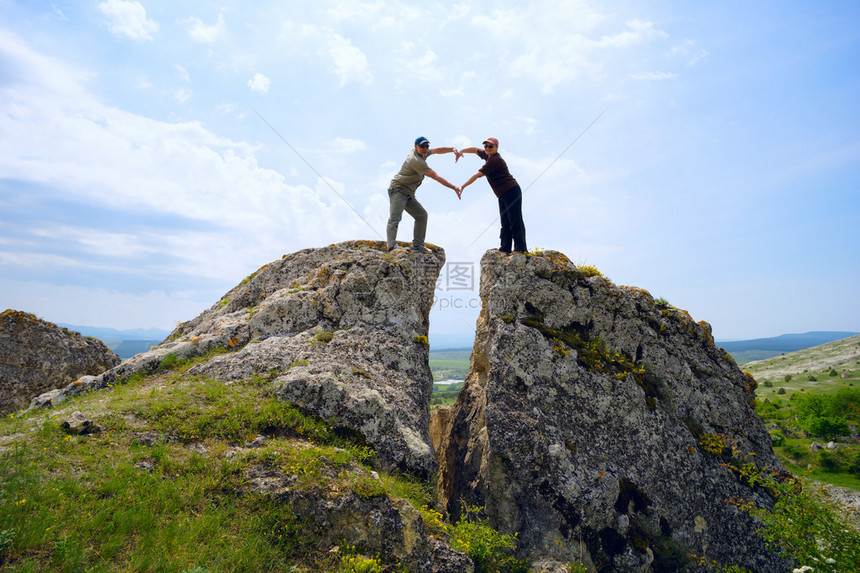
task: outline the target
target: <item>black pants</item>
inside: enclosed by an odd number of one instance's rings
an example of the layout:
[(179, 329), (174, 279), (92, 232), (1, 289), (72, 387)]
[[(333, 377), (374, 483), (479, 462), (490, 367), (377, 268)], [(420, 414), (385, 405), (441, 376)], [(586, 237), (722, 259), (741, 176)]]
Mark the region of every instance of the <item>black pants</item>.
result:
[(513, 241), (513, 250), (521, 252), (527, 252), (524, 222), (522, 218), (522, 194), (520, 186), (516, 186), (506, 192), (498, 198), (501, 226), (500, 238), (501, 242), (500, 250), (510, 252)]

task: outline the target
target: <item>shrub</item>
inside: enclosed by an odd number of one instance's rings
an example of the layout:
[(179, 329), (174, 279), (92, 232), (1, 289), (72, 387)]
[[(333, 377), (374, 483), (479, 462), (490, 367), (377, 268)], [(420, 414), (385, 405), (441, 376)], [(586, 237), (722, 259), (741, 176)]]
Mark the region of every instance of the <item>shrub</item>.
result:
[(319, 342), (325, 344), (329, 343), (333, 338), (333, 332), (328, 331), (324, 330), (320, 330), (315, 333), (314, 338)]
[(576, 266), (577, 270), (586, 278), (594, 276), (603, 276), (603, 273), (593, 266), (589, 265), (584, 265), (582, 266)]
[(811, 417), (806, 419), (803, 425), (805, 430), (814, 436), (819, 436), (826, 439), (832, 439), (839, 436), (850, 435), (850, 430), (844, 418), (832, 417)]
[(857, 451), (850, 457), (846, 465), (845, 469), (850, 473), (860, 476), (860, 451)]
[(805, 457), (806, 453), (801, 446), (794, 442), (784, 442), (783, 446), (785, 454), (792, 458), (797, 459), (801, 459)]
[(340, 571), (344, 573), (380, 573), (384, 570), (378, 560), (374, 558), (369, 558), (359, 555), (354, 556), (345, 556), (341, 558), (341, 567)]
[(480, 507), (467, 507), (465, 512), (450, 531), (451, 545), (454, 549), (464, 552), (471, 558), (475, 565), (475, 573), (483, 573), (501, 570), (523, 571), (527, 570), (525, 565), (512, 557), (517, 541), (517, 535), (507, 535), (501, 534), (487, 525), (487, 519), (479, 517)]
[(780, 395), (785, 395), (786, 393), (786, 392), (785, 388), (780, 388), (777, 390), (777, 394)]
[(839, 470), (839, 465), (838, 461), (832, 452), (825, 450), (821, 450), (818, 454), (818, 461), (823, 470), (827, 472), (835, 472)]
[(833, 573), (856, 570), (860, 559), (860, 532), (851, 523), (851, 519), (845, 510), (831, 499), (825, 489), (801, 479), (775, 480), (768, 477), (772, 491), (776, 494), (776, 501), (772, 509), (758, 507), (753, 502), (736, 498), (730, 502), (762, 521), (765, 527), (758, 532), (772, 548), (799, 566), (813, 565), (815, 573)]
[(781, 431), (777, 431), (771, 434), (771, 438), (772, 446), (777, 447), (782, 446), (785, 442), (785, 436)]

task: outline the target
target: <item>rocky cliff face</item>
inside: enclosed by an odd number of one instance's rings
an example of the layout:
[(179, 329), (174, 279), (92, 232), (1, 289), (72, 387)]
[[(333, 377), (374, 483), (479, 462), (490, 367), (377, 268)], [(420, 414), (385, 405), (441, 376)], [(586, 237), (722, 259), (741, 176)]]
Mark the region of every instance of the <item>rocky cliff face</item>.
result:
[(62, 390), (35, 399), (33, 407), (51, 406), (67, 395), (104, 387), (136, 371), (153, 372), (168, 356), (183, 359), (209, 354), (213, 349), (228, 350), (194, 367), (190, 372), (226, 382), (258, 376), (269, 380), (279, 397), (331, 422), (344, 432), (358, 436), (376, 451), (376, 462), (381, 469), (431, 476), (438, 470), (429, 434), (429, 403), (433, 380), (428, 363), (428, 318), (438, 274), (444, 262), (444, 250), (432, 249), (429, 253), (387, 252), (383, 243), (354, 241), (293, 253), (259, 269), (196, 318), (179, 326), (163, 343), (103, 375), (81, 379)]
[(562, 254), (548, 251), (541, 256), (502, 256), (490, 251), (482, 259), (481, 291), (482, 305), (468, 378), (451, 414), (440, 448), (440, 489), (448, 511), (455, 519), (464, 504), (484, 507), (491, 524), (504, 533), (519, 532), (521, 555), (564, 562), (585, 560), (597, 571), (676, 571), (690, 565), (689, 553), (726, 563), (739, 563), (754, 571), (784, 571), (786, 565), (765, 550), (751, 519), (723, 500), (738, 496), (769, 504), (768, 496), (743, 484), (732, 467), (751, 461), (760, 467), (783, 471), (772, 451), (769, 436), (753, 409), (755, 381), (714, 344), (708, 324), (694, 322), (686, 312), (658, 303), (644, 290), (616, 286), (601, 276), (585, 277)]
[(48, 390), (63, 387), (82, 376), (99, 374), (120, 363), (119, 357), (100, 341), (86, 338), (76, 332), (69, 331), (24, 312), (6, 309), (0, 316), (0, 414), (6, 414), (26, 407), (32, 398)]

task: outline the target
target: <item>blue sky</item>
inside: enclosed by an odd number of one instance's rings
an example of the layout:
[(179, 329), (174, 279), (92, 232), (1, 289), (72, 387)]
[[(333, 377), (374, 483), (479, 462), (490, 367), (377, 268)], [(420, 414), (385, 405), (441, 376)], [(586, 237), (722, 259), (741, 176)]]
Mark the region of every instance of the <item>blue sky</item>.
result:
[[(419, 134), (438, 146), (470, 146), (492, 135), (522, 188), (529, 247), (560, 250), (575, 263), (594, 265), (616, 284), (638, 286), (712, 324), (718, 339), (741, 339), (815, 330), (860, 331), (860, 4), (853, 2), (508, 1), (447, 3), (390, 1), (246, 2), (0, 1), (0, 307), (27, 311), (53, 322), (122, 328), (170, 328), (207, 308), (251, 272), (286, 253), (352, 239), (378, 239), (385, 234), (388, 183)], [(460, 280), (498, 240), (497, 204), (484, 179), (466, 189), (463, 199), (428, 178), (417, 193), (430, 214), (428, 241), (445, 248), (448, 260), (431, 317), (431, 334), (470, 332), (477, 315), (477, 289)], [(429, 165), (456, 185), (465, 182), (481, 165), (476, 157), (431, 156)], [(398, 239), (411, 239), (411, 218), (403, 221)]]

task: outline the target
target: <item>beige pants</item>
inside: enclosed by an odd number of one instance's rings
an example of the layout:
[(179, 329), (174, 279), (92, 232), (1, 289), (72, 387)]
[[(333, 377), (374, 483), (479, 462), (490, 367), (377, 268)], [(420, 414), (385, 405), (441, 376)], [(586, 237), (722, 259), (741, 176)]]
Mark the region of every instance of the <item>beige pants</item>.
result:
[(426, 211), (417, 199), (396, 189), (393, 188), (388, 190), (390, 201), (390, 215), (387, 226), (387, 244), (389, 248), (395, 247), (398, 227), (404, 210), (415, 219), (413, 234), (413, 247), (424, 247), (428, 216)]

